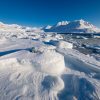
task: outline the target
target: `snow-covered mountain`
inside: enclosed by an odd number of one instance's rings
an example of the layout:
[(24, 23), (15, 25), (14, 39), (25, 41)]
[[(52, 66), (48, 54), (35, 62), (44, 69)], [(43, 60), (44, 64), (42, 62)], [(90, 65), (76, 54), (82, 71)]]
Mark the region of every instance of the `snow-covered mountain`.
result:
[(15, 24), (5, 24), (1, 22), (0, 23), (0, 32), (19, 32), (23, 31), (22, 26)]
[(40, 32), (41, 30), (41, 28), (33, 27), (21, 26), (22, 25), (12, 24), (5, 24), (1, 22), (0, 23), (0, 32), (8, 32), (15, 33), (16, 31), (16, 33), (20, 32), (18, 33), (23, 32)]
[(95, 26), (92, 24), (81, 19), (82, 20), (68, 21), (63, 21), (59, 22), (56, 24), (52, 26), (48, 25), (42, 28), (32, 27), (28, 27), (15, 24), (5, 24), (1, 22), (0, 23), (0, 32), (5, 32), (9, 33), (7, 32), (16, 33), (31, 32), (44, 32), (42, 31), (48, 32), (52, 32), (67, 33), (100, 33), (100, 29)]
[(92, 24), (81, 19), (82, 20), (77, 20), (69, 22), (67, 21), (58, 22), (57, 24), (52, 26), (53, 27), (47, 28), (45, 28), (44, 31), (49, 32), (62, 32), (66, 33), (64, 32), (69, 33), (99, 33), (100, 31), (100, 29), (95, 26)]
[(23, 26), (15, 24), (5, 24), (1, 22), (0, 23), (0, 39), (3, 38), (9, 38), (13, 37), (22, 38), (29, 38), (29, 36), (34, 35), (38, 33), (42, 33), (44, 31), (40, 29), (42, 28), (40, 27), (41, 28), (33, 27)]

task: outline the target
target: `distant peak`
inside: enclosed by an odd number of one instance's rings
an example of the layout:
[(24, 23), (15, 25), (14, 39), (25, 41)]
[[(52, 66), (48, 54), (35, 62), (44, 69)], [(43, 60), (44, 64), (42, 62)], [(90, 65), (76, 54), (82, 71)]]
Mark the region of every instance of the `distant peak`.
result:
[(60, 21), (62, 22), (59, 22), (55, 25), (57, 26), (66, 25), (70, 22), (66, 21)]

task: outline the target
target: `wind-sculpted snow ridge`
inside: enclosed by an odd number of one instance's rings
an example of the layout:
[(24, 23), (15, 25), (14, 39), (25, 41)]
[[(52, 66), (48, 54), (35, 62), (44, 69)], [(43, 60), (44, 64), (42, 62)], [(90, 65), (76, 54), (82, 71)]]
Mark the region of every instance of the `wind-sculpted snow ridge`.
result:
[(61, 35), (51, 33), (45, 34), (47, 33), (42, 34), (36, 33), (29, 33), (27, 38), (18, 38), (20, 37), (12, 38), (2, 37), (0, 40), (0, 100), (100, 100), (100, 62), (94, 58), (90, 56), (86, 56), (85, 54), (81, 53), (74, 49), (73, 48), (73, 44), (64, 41)]

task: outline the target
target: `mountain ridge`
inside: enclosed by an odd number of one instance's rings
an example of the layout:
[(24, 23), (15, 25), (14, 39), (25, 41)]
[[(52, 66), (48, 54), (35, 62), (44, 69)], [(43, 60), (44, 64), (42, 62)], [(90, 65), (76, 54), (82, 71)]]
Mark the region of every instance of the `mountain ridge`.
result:
[(81, 20), (69, 21), (63, 21), (59, 22), (56, 24), (52, 26), (50, 27), (52, 28), (46, 29), (45, 27), (44, 31), (47, 32), (57, 32), (70, 33), (99, 33), (100, 31), (100, 29), (95, 26), (92, 24), (88, 22), (83, 20), (82, 18)]

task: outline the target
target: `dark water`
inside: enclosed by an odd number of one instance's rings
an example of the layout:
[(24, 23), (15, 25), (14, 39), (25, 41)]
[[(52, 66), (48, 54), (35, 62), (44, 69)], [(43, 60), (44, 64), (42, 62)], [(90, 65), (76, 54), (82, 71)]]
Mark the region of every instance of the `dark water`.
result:
[(74, 35), (87, 36), (100, 36), (100, 33), (56, 33), (58, 34), (62, 34), (66, 35), (71, 34), (69, 35)]

